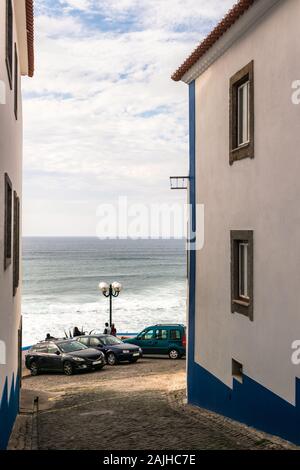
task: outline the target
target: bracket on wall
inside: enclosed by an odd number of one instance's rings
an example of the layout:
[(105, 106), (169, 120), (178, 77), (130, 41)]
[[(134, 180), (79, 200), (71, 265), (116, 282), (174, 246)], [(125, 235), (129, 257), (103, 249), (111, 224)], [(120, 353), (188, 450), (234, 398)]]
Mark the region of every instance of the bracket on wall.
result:
[(188, 189), (188, 185), (190, 178), (187, 176), (173, 176), (171, 177), (170, 178), (170, 182), (171, 190), (186, 190)]

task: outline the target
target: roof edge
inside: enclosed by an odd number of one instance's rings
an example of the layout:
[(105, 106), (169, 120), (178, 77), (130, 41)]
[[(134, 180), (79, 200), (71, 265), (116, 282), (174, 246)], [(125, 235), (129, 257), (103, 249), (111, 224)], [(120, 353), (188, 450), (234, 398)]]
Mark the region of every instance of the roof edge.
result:
[(34, 0), (25, 0), (26, 12), (26, 20), (27, 38), (28, 60), (28, 76), (33, 78), (34, 72), (34, 17)]
[(214, 44), (226, 33), (253, 4), (260, 0), (239, 0), (229, 11), (226, 15), (209, 34), (197, 47), (176, 71), (172, 76), (172, 80), (176, 81), (180, 81), (183, 77), (193, 65), (195, 65), (198, 60), (205, 55)]

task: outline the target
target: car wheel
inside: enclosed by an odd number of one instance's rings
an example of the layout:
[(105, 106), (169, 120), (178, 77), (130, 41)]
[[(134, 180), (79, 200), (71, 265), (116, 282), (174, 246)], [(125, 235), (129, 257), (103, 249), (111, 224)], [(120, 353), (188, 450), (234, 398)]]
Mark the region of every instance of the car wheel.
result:
[(39, 373), (39, 371), (37, 363), (33, 361), (30, 365), (30, 369), (32, 377), (33, 376), (37, 376)]
[(107, 357), (107, 363), (111, 366), (115, 366), (117, 364), (117, 360), (115, 354), (113, 353), (109, 353)]
[(63, 366), (64, 374), (68, 376), (74, 375), (73, 374), (74, 372), (72, 363), (68, 361), (66, 361)]
[(172, 348), (169, 352), (169, 355), (170, 359), (175, 360), (180, 359), (181, 356), (180, 355), (178, 351), (179, 350), (173, 349)]

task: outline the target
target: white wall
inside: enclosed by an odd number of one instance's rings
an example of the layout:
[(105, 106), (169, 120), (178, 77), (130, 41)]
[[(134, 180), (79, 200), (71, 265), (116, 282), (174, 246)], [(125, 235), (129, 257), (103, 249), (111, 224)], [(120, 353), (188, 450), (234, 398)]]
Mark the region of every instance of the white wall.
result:
[[(300, 0), (285, 0), (277, 5), (262, 21), (249, 31), (196, 80), (196, 103), (197, 203), (205, 203), (205, 248), (197, 254), (196, 327), (195, 360), (232, 388), (231, 359), (235, 358), (244, 365), (244, 373), (291, 403), (295, 401), (295, 377), (300, 375), (298, 367), (291, 364), (291, 343), (296, 339), (300, 339), (300, 252), (299, 248), (300, 232), (300, 106), (291, 104), (292, 82), (300, 78), (300, 43), (299, 38)], [(229, 81), (231, 76), (254, 59), (255, 87), (255, 160), (248, 159), (229, 165)], [(230, 230), (249, 230), (254, 230), (254, 322), (241, 315), (231, 313), (230, 273)]]
[[(0, 341), (5, 341), (6, 347), (7, 365), (0, 365), (0, 398), (1, 400), (3, 385), (7, 376), (10, 388), (13, 371), (16, 375), (18, 362), (17, 347), (18, 346), (17, 335), (20, 319), (20, 287), (18, 290), (17, 295), (13, 298), (13, 269), (12, 265), (4, 272), (4, 174), (7, 172), (12, 182), (13, 188), (21, 199), (22, 181), (22, 119), (21, 96), (19, 96), (19, 102), (18, 121), (16, 121), (14, 113), (14, 92), (10, 90), (5, 60), (5, 32), (6, 4), (5, 0), (0, 0), (0, 80), (5, 83), (6, 95), (6, 104), (0, 104)], [(16, 29), (16, 25), (14, 28), (14, 41), (17, 42)]]

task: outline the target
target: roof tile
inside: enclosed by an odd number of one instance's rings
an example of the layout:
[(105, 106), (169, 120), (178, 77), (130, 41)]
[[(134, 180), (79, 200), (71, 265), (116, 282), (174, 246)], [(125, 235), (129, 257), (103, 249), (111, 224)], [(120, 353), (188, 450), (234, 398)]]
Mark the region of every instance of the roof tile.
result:
[(26, 2), (26, 19), (27, 33), (28, 55), (28, 74), (31, 78), (34, 74), (34, 11), (33, 0), (25, 0)]
[(233, 26), (236, 22), (257, 0), (239, 0), (227, 14), (211, 32), (198, 46), (177, 70), (172, 76), (173, 81), (180, 81), (184, 75), (226, 32), (229, 29)]

